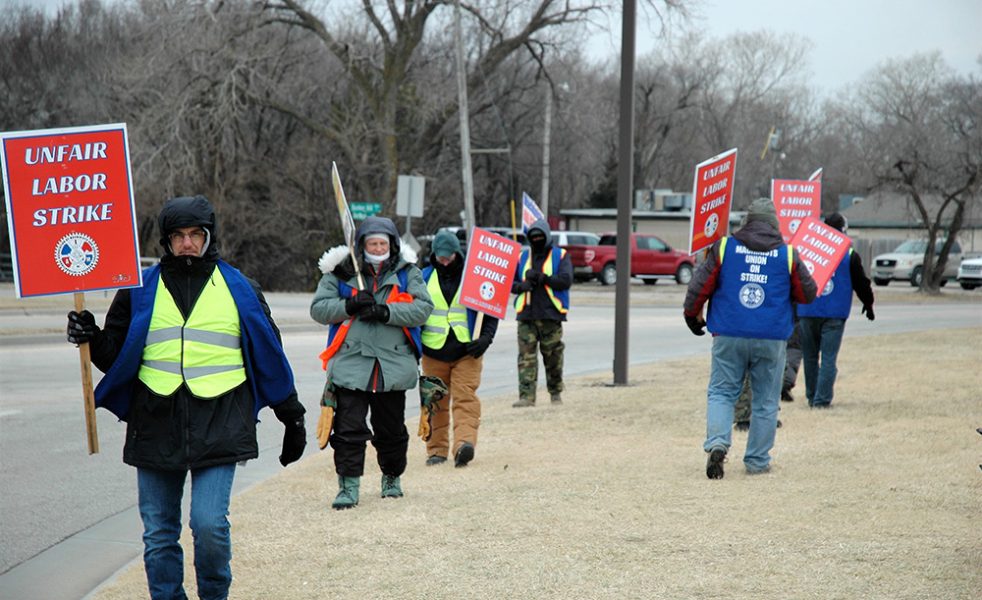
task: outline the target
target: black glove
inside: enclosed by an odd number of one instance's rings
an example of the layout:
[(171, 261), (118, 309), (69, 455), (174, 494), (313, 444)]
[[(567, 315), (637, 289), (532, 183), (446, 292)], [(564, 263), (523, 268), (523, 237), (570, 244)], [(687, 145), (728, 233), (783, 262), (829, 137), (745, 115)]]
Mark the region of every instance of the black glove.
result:
[(530, 282), (535, 288), (540, 285), (545, 281), (545, 276), (542, 272), (535, 270), (530, 270), (526, 272), (525, 277), (526, 281)]
[(866, 315), (866, 316), (869, 321), (875, 321), (875, 316), (872, 305), (863, 305), (861, 313)]
[(348, 315), (354, 315), (361, 312), (365, 309), (377, 304), (373, 295), (364, 290), (360, 290), (356, 295), (345, 300), (345, 310)]
[(685, 316), (685, 322), (694, 335), (701, 336), (705, 334), (706, 321), (699, 316), (689, 317), (691, 316)]
[(363, 309), (357, 316), (361, 320), (367, 322), (376, 322), (387, 323), (390, 315), (390, 309), (384, 304), (377, 304), (377, 303)]
[(492, 341), (490, 337), (484, 336), (479, 336), (478, 338), (466, 344), (465, 349), (467, 354), (474, 358), (479, 358), (486, 352)]
[(279, 459), (281, 465), (285, 467), (290, 464), (298, 460), (302, 455), (306, 445), (306, 435), (304, 417), (300, 416), (284, 423), (285, 428), (282, 449)]
[(515, 293), (521, 293), (528, 292), (532, 291), (535, 286), (531, 281), (525, 280), (524, 281), (520, 281), (515, 284), (514, 287), (516, 291)]
[(67, 339), (70, 343), (77, 344), (87, 343), (99, 334), (100, 330), (96, 323), (94, 315), (87, 310), (83, 310), (81, 313), (74, 311), (68, 312)]

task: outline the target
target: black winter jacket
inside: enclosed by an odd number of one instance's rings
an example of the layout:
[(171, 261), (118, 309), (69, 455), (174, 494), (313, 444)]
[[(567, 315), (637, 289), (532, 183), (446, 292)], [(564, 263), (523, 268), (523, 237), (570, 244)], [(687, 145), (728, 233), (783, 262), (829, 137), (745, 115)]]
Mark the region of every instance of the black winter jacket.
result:
[[(171, 396), (160, 396), (152, 392), (140, 380), (134, 380), (133, 397), (127, 420), (127, 432), (123, 455), (124, 462), (136, 467), (169, 470), (192, 469), (247, 460), (258, 456), (254, 402), (250, 385), (246, 382), (223, 395), (212, 399), (196, 398), (183, 383)], [(204, 258), (165, 256), (161, 261), (161, 277), (183, 315), (187, 318), (203, 288), (210, 281), (217, 264), (217, 253), (209, 249)], [(92, 361), (101, 371), (106, 372), (116, 359), (125, 339), (131, 319), (130, 292), (124, 289), (117, 293), (107, 314), (104, 329), (91, 341)], [(295, 393), (274, 409), (277, 418), (284, 423), (296, 419), (306, 413)], [(278, 337), (279, 332), (272, 320), (269, 308), (257, 283), (250, 280), (266, 315)]]

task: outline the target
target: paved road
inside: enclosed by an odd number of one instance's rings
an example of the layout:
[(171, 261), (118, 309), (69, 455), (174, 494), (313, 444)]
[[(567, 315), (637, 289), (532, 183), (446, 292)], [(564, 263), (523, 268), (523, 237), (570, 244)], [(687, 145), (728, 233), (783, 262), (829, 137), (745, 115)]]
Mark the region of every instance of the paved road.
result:
[[(124, 427), (108, 411), (97, 411), (101, 453), (91, 456), (86, 453), (77, 351), (58, 333), (31, 333), (62, 330), (66, 308), (44, 308), (32, 311), (0, 310), (0, 331), (17, 334), (0, 336), (0, 535), (0, 598), (80, 598), (141, 552), (140, 523), (135, 508), (135, 471), (120, 461)], [(680, 289), (660, 285), (658, 293), (678, 296), (669, 306), (634, 304), (631, 313), (630, 363), (637, 364), (707, 353), (711, 340), (690, 335), (679, 318)], [(309, 410), (308, 431), (313, 431), (323, 379), (316, 357), (324, 342), (324, 333), (315, 329), (307, 314), (309, 295), (269, 294), (273, 314), (283, 330), (286, 350), (297, 374), (299, 396)], [(566, 376), (611, 372), (613, 357), (613, 309), (609, 290), (599, 294), (585, 287), (566, 330)], [(876, 323), (857, 318), (850, 321), (846, 335), (865, 335), (982, 324), (981, 304), (902, 304), (878, 306)], [(481, 395), (503, 403), (512, 401), (515, 390), (515, 321), (505, 320), (487, 357)], [(260, 428), (261, 457), (237, 472), (237, 492), (281, 470), (277, 457), (283, 428), (267, 410)], [(105, 302), (91, 303), (97, 314), (105, 310)], [(412, 398), (407, 403), (411, 415), (415, 408)]]

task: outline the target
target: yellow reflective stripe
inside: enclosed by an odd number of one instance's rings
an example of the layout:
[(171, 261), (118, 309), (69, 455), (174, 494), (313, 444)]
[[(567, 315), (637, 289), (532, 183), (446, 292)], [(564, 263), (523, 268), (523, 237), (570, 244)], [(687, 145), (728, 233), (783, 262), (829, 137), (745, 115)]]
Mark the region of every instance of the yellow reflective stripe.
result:
[[(563, 306), (561, 301), (555, 297), (552, 287), (546, 284), (544, 288), (550, 300), (557, 310), (562, 314), (566, 314), (569, 311)], [(526, 292), (516, 296), (515, 309), (517, 313), (521, 313), (530, 301), (530, 292)], [(554, 251), (550, 250), (543, 264), (542, 271), (543, 275), (550, 277), (554, 274), (554, 268), (552, 259)], [(522, 276), (524, 281), (531, 264), (531, 256), (528, 256), (521, 270)], [(560, 249), (560, 258), (565, 257), (566, 250)]]
[(791, 273), (793, 268), (793, 254), (794, 250), (792, 246), (788, 245), (787, 257), (789, 273)]
[(728, 241), (728, 237), (722, 237), (721, 240), (718, 259), (720, 264), (722, 264), (725, 253), (726, 246)]

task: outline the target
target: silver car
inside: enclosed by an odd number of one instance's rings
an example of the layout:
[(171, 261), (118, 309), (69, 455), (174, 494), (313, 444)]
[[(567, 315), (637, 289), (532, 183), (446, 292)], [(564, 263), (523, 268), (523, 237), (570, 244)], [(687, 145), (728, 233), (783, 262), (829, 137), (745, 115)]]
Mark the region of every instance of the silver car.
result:
[[(899, 245), (893, 252), (876, 256), (873, 261), (873, 279), (876, 285), (885, 286), (892, 280), (908, 280), (912, 286), (920, 287), (922, 276), (924, 255), (927, 244), (927, 240), (907, 240)], [(948, 279), (955, 279), (957, 272), (957, 266), (961, 259), (961, 248), (957, 241), (953, 243), (949, 253), (944, 280), (940, 283), (944, 285)], [(943, 240), (936, 240), (935, 255), (939, 254), (944, 242)]]

